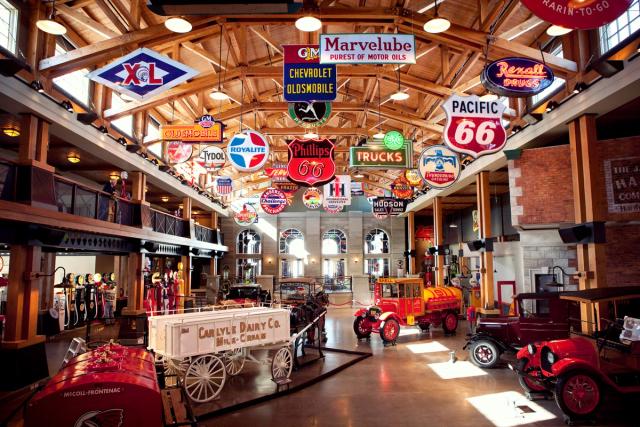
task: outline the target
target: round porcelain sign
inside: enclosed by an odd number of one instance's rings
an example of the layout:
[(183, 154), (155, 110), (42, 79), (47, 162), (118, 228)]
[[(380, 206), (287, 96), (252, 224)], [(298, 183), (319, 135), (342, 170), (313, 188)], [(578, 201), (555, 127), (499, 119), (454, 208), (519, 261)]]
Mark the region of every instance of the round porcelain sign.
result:
[(263, 192), (260, 198), (260, 204), (264, 212), (271, 215), (275, 215), (282, 212), (286, 208), (287, 204), (287, 198), (284, 192), (278, 189), (274, 188), (270, 188)]
[(457, 154), (443, 145), (436, 145), (424, 149), (419, 159), (419, 172), (426, 184), (434, 188), (439, 189), (448, 187), (458, 180), (460, 172), (460, 163)]
[(522, 0), (523, 4), (538, 17), (553, 24), (572, 29), (594, 29), (609, 23), (616, 19), (630, 7), (632, 0)]
[(233, 167), (240, 171), (251, 172), (261, 169), (267, 161), (269, 154), (269, 144), (264, 135), (250, 130), (234, 135), (227, 147), (227, 152), (230, 161)]
[(226, 162), (226, 156), (224, 152), (220, 147), (214, 146), (206, 146), (200, 151), (197, 162), (202, 166), (208, 169), (215, 169), (220, 168), (224, 166)]
[(320, 190), (314, 187), (309, 187), (303, 194), (303, 202), (305, 206), (309, 209), (315, 210), (319, 208), (322, 204), (323, 196)]
[(237, 225), (245, 227), (253, 224), (257, 222), (258, 218), (257, 211), (252, 205), (248, 204), (244, 204), (241, 210), (237, 212), (234, 212), (234, 220)]

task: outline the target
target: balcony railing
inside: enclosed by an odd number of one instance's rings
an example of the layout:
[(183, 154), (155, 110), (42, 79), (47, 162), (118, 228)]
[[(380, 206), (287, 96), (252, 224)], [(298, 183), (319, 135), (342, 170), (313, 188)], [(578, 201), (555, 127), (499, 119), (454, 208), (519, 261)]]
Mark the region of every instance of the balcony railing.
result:
[(195, 239), (199, 241), (210, 243), (217, 243), (215, 237), (214, 230), (210, 228), (197, 224), (195, 224), (194, 227), (195, 235)]
[(151, 208), (150, 216), (151, 215), (150, 221), (152, 230), (157, 232), (180, 237), (185, 237), (189, 238), (189, 231), (188, 222), (179, 217), (164, 213)]

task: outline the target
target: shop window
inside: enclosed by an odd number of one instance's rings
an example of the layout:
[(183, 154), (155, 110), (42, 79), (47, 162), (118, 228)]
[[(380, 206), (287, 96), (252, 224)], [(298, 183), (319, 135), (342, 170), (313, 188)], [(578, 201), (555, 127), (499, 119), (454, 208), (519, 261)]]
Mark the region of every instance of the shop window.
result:
[(370, 278), (384, 277), (388, 277), (389, 273), (390, 263), (388, 258), (370, 258), (364, 260), (364, 273), (370, 276)]
[(279, 253), (282, 254), (295, 255), (296, 257), (301, 259), (306, 257), (307, 251), (306, 253), (304, 242), (304, 236), (299, 230), (295, 229), (287, 229), (281, 233), (279, 241)]
[(147, 151), (151, 153), (157, 157), (157, 158), (161, 159), (163, 158), (162, 147), (162, 143), (160, 142), (158, 143), (152, 144), (148, 146), (147, 147)]
[(17, 35), (18, 15), (18, 11), (12, 4), (5, 0), (0, 0), (0, 45), (15, 55), (17, 51)]
[(323, 260), (322, 274), (324, 278), (346, 277), (346, 260), (343, 258), (327, 258)]
[(389, 253), (389, 240), (388, 236), (386, 232), (380, 229), (373, 229), (366, 235), (365, 240), (365, 254), (378, 254)]
[[(54, 84), (57, 89), (70, 97), (75, 102), (89, 109), (91, 97), (90, 95), (91, 89), (91, 82), (87, 75), (90, 71), (87, 69), (81, 69), (52, 79)], [(69, 51), (62, 44), (56, 44), (55, 55), (61, 55)]]
[[(547, 88), (538, 94), (532, 96), (531, 101), (531, 106), (536, 106), (550, 97), (560, 88), (565, 85), (565, 80), (555, 75), (553, 83)], [(558, 57), (563, 58), (563, 52), (561, 44), (551, 52), (552, 55)]]
[(640, 29), (640, 0), (634, 0), (628, 10), (614, 21), (604, 26), (599, 29), (600, 35), (601, 51), (603, 54), (614, 48)]
[(255, 283), (257, 278), (261, 273), (262, 267), (262, 263), (261, 259), (257, 258), (237, 258), (236, 261), (236, 277), (238, 283)]
[[(129, 115), (111, 121), (111, 125), (117, 129), (120, 132), (130, 137), (134, 136), (133, 135), (133, 115)], [(117, 110), (124, 108), (127, 104), (119, 95), (112, 91), (111, 108)]]
[(336, 229), (332, 229), (327, 231), (323, 234), (322, 245), (322, 255), (337, 255), (347, 253), (347, 242), (345, 233), (340, 230)]
[(244, 230), (238, 234), (237, 241), (237, 254), (261, 254), (261, 238), (255, 231), (251, 230)]

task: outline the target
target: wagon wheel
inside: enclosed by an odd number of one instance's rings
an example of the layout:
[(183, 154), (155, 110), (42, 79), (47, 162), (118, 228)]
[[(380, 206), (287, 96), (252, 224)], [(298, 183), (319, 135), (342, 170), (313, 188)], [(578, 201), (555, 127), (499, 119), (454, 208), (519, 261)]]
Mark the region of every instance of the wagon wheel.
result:
[(282, 347), (278, 349), (272, 361), (271, 368), (272, 378), (277, 381), (282, 379), (289, 378), (292, 371), (293, 365), (293, 355), (289, 347)]
[(187, 394), (194, 402), (201, 403), (210, 401), (217, 397), (221, 391), (226, 381), (226, 372), (224, 364), (221, 359), (214, 355), (204, 355), (198, 357), (191, 362), (185, 373), (184, 382), (184, 387)]
[(240, 373), (245, 363), (246, 357), (246, 349), (240, 348), (241, 349), (236, 349), (225, 352), (222, 355), (222, 359), (224, 363), (226, 372), (229, 376), (234, 376)]
[(186, 357), (182, 359), (163, 357), (161, 361), (162, 361), (165, 376), (177, 376), (179, 379), (183, 376), (191, 362), (191, 357)]

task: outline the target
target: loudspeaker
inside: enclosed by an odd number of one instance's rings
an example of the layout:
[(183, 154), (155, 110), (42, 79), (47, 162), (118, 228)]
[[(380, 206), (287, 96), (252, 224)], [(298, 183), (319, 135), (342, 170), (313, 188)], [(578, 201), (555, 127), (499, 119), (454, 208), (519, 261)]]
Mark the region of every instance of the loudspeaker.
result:
[(13, 57), (8, 57), (0, 59), (0, 74), (5, 76), (10, 77), (14, 75), (21, 70), (25, 69), (26, 70), (30, 70), (30, 68), (25, 62)]
[(586, 69), (592, 69), (599, 73), (602, 77), (610, 77), (623, 70), (624, 68), (624, 61), (620, 60), (605, 60), (601, 61), (597, 61), (589, 65)]
[(592, 243), (606, 243), (606, 234), (605, 223), (600, 221), (580, 224), (571, 227), (563, 228), (558, 230), (563, 243), (587, 244)]
[(78, 113), (77, 116), (77, 120), (82, 123), (86, 125), (90, 125), (92, 123), (96, 120), (97, 120), (98, 116), (96, 113), (92, 112), (87, 112), (85, 113)]
[(148, 252), (153, 253), (157, 252), (159, 249), (159, 244), (154, 242), (149, 241), (145, 241), (141, 246), (141, 248)]
[(478, 251), (485, 252), (493, 252), (493, 239), (487, 238), (488, 239), (475, 240), (470, 242), (466, 242), (468, 249), (472, 252)]
[(435, 247), (429, 247), (428, 249), (428, 253), (431, 255), (435, 255), (437, 252), (437, 248)]

